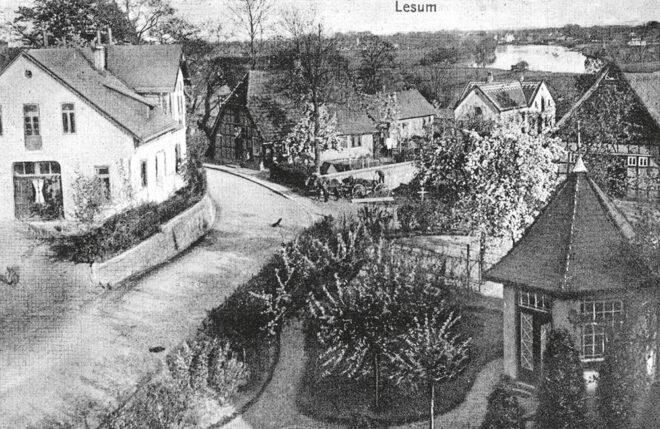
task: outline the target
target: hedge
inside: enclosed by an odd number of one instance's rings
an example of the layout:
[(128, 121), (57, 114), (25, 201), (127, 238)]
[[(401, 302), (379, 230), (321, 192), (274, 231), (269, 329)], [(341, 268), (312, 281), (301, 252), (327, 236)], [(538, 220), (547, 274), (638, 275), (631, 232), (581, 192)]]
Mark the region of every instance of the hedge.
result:
[(76, 235), (58, 235), (47, 238), (56, 259), (70, 261), (78, 263), (91, 263), (108, 259), (131, 248), (160, 231), (162, 225), (201, 200), (202, 195), (191, 193), (186, 187), (175, 193), (171, 198), (159, 204), (146, 203), (114, 215), (105, 220), (102, 225)]
[(305, 166), (297, 164), (291, 164), (273, 163), (270, 168), (270, 179), (276, 182), (301, 188), (305, 188), (307, 179), (309, 178), (314, 171), (313, 166)]

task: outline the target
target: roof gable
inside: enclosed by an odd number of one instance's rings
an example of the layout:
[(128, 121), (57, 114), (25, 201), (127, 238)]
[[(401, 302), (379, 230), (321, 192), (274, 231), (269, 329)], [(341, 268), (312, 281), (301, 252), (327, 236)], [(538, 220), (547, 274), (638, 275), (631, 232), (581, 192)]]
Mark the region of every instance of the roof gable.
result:
[(102, 73), (95, 69), (82, 51), (75, 48), (58, 48), (54, 49), (33, 49), (22, 53), (22, 56), (33, 62), (57, 80), (82, 98), (113, 123), (139, 140), (145, 141), (172, 130), (180, 128), (179, 124), (148, 101), (143, 98), (110, 73)]
[(533, 223), (505, 257), (487, 271), (486, 277), (494, 281), (520, 284), (558, 294), (580, 294), (611, 290), (631, 289), (647, 285), (654, 276), (638, 256), (629, 241), (634, 235), (630, 225), (596, 184), (583, 172), (571, 173)]
[(468, 83), (455, 107), (458, 107), (467, 97), (472, 92), (477, 90), (482, 92), (495, 107), (500, 112), (511, 110), (526, 108), (530, 106), (533, 101), (535, 96), (543, 84), (543, 81), (537, 82), (503, 81), (501, 82), (472, 82)]
[(641, 103), (646, 109), (655, 122), (660, 126), (660, 72), (655, 72), (651, 73), (623, 73), (624, 76), (633, 91), (634, 91)]

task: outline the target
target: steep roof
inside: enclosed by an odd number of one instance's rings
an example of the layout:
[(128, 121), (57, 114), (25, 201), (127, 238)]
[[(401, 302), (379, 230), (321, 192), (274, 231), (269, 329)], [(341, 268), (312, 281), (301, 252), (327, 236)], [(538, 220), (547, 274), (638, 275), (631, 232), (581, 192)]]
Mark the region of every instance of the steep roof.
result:
[(109, 73), (96, 70), (83, 51), (76, 48), (55, 48), (51, 49), (32, 49), (23, 53), (26, 57), (40, 66), (47, 72), (85, 100), (102, 114), (136, 138), (142, 141), (148, 140), (166, 132), (180, 128), (180, 124), (164, 113), (151, 102), (143, 98), (121, 80)]
[(397, 119), (405, 119), (429, 116), (435, 116), (436, 112), (435, 108), (425, 99), (419, 91), (414, 89), (396, 92), (398, 108), (398, 115)]
[(604, 78), (606, 77), (609, 72), (609, 66), (601, 70), (600, 74), (592, 85), (578, 100), (561, 119), (557, 121), (555, 126), (558, 130), (563, 127), (571, 116), (596, 92)]
[(651, 73), (623, 73), (631, 88), (636, 94), (639, 99), (656, 123), (660, 125), (660, 72), (655, 72)]
[(352, 108), (348, 106), (331, 106), (329, 111), (337, 116), (337, 130), (340, 134), (347, 135), (367, 134), (374, 133), (377, 131), (376, 123), (370, 118), (364, 110), (360, 109)]
[(560, 186), (550, 201), (520, 239), (515, 244), (508, 254), (486, 272), (485, 277), (492, 281), (522, 285), (560, 295), (578, 295), (613, 290), (631, 289), (648, 285), (655, 277), (638, 256), (630, 242), (634, 235), (632, 228), (625, 218), (582, 168), (576, 168)]
[(529, 107), (532, 101), (534, 96), (543, 83), (542, 81), (536, 82), (521, 82), (517, 81), (479, 82), (471, 82), (467, 85), (456, 104), (457, 107), (474, 89), (480, 91), (500, 112), (504, 111)]
[(106, 47), (106, 69), (136, 91), (141, 93), (156, 92), (173, 92), (183, 56), (181, 45), (111, 45)]

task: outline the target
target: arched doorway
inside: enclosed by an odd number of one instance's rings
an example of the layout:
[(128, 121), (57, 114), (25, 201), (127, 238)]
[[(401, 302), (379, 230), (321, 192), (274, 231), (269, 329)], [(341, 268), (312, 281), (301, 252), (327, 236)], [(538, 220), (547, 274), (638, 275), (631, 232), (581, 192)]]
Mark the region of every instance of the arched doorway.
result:
[(13, 164), (14, 197), (15, 209), (15, 215), (17, 219), (54, 220), (63, 217), (63, 207), (61, 177), (61, 169), (59, 163), (52, 161), (42, 161), (38, 162), (17, 162)]

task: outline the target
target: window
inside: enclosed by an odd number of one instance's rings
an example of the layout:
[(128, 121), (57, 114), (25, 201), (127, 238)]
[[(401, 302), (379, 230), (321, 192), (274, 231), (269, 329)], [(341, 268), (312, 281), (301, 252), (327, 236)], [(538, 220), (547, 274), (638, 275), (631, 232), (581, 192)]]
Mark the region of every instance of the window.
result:
[(166, 168), (165, 151), (160, 151), (156, 153), (155, 160), (155, 171), (156, 181), (160, 183), (163, 179), (166, 174)]
[(147, 187), (148, 185), (147, 166), (147, 162), (146, 160), (142, 160), (140, 166), (141, 183), (142, 187)]
[(182, 163), (181, 148), (180, 144), (176, 144), (175, 147), (175, 171), (177, 174), (181, 172)]
[(482, 108), (477, 106), (477, 107), (474, 108), (474, 112), (476, 116), (480, 116), (484, 113), (483, 112)]
[(3, 133), (3, 129), (2, 116), (2, 108), (0, 105), (0, 137)]
[(577, 153), (573, 152), (569, 152), (569, 163), (575, 163), (577, 159)]
[(352, 135), (351, 138), (351, 147), (360, 147), (361, 145), (361, 140), (360, 135)]
[(66, 134), (71, 134), (76, 132), (75, 116), (74, 109), (74, 103), (63, 103), (62, 106), (62, 114), (63, 132)]
[(95, 168), (96, 172), (96, 176), (102, 181), (105, 187), (105, 195), (107, 199), (110, 199), (111, 192), (110, 191), (110, 175), (108, 166), (96, 166)]
[(627, 165), (630, 166), (637, 166), (637, 157), (635, 156), (628, 156), (627, 161)]
[(160, 105), (160, 106), (163, 110), (165, 114), (170, 112), (170, 98), (169, 93), (161, 93), (159, 97)]
[(159, 158), (157, 153), (154, 162), (155, 160), (155, 174), (156, 180), (158, 183), (161, 179), (160, 177), (159, 164)]
[(546, 102), (544, 98), (541, 98), (541, 111), (544, 112), (546, 107)]
[(34, 104), (26, 104), (23, 109), (24, 113), (24, 130), (25, 136), (40, 136), (39, 112), (38, 105)]
[[(641, 167), (648, 167), (649, 164), (648, 157), (642, 156), (640, 157), (638, 157), (638, 166)], [(0, 129), (0, 135), (1, 133), (1, 127)]]
[(552, 301), (550, 297), (541, 293), (521, 291), (519, 295), (519, 305), (520, 307), (532, 309), (538, 311), (547, 312), (551, 311)]
[(606, 330), (608, 326), (612, 326), (619, 321), (623, 313), (623, 308), (622, 301), (618, 300), (586, 300), (581, 302), (580, 308), (581, 318), (584, 323), (582, 327), (582, 359), (587, 360), (601, 359), (604, 355), (606, 339)]

